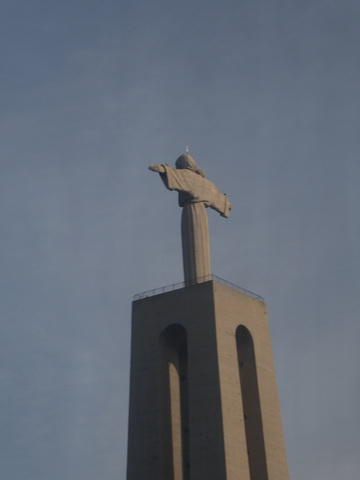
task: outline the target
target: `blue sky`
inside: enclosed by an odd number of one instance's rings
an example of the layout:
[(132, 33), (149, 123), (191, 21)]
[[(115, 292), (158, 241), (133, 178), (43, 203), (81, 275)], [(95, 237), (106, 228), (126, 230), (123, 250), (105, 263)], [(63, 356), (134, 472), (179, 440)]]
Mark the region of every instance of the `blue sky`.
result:
[(89, 480), (125, 478), (130, 340), (131, 297), (136, 293), (182, 280), (180, 216), (177, 200), (147, 168), (149, 163), (173, 163), (186, 147), (209, 178), (230, 197), (233, 207), (229, 220), (209, 211), (213, 273), (265, 297), (267, 301), (291, 479), (357, 480), (359, 476), (359, 348), (359, 220), (360, 4), (355, 0), (169, 1), (2, 0), (0, 7), (1, 97), (0, 124), (1, 313), (0, 364), (0, 477), (9, 480)]

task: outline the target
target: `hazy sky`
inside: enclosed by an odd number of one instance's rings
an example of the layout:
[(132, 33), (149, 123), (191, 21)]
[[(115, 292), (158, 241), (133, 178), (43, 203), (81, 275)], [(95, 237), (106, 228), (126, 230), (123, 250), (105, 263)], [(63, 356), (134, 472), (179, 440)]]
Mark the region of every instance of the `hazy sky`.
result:
[(265, 297), (267, 301), (291, 480), (358, 480), (360, 469), (359, 363), (360, 305), (359, 204), (360, 144), (360, 4), (358, 0), (194, 0), (190, 1), (140, 0), (0, 0), (1, 99), (0, 119), (1, 319), (0, 352), (0, 477), (7, 480), (117, 480), (125, 478), (130, 340), (131, 303), (134, 293), (181, 281), (180, 211), (175, 193), (166, 190), (157, 175), (146, 170), (149, 163), (173, 163), (189, 144), (192, 156), (216, 185), (228, 194), (234, 207), (228, 220), (209, 210), (213, 273)]

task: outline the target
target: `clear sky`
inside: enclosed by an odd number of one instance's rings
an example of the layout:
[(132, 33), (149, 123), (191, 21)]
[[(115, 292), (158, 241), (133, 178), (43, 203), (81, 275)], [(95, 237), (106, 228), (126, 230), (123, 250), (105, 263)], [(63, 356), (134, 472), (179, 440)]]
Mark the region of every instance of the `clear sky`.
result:
[(2, 0), (0, 5), (1, 99), (0, 119), (1, 321), (0, 350), (0, 477), (7, 480), (117, 480), (125, 478), (130, 341), (131, 300), (134, 293), (181, 281), (180, 211), (175, 193), (166, 190), (157, 175), (146, 170), (149, 163), (173, 163), (189, 144), (191, 154), (213, 182), (229, 196), (234, 207), (228, 220), (209, 210), (213, 273), (263, 296), (267, 300), (291, 480), (358, 480), (360, 469), (359, 291), (360, 57), (360, 4), (358, 0), (151, 0)]

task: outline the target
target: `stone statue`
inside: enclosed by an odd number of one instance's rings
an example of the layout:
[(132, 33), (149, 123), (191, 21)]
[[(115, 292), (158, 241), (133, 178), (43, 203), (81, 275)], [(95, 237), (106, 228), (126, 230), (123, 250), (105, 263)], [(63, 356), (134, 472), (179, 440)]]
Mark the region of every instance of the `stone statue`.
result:
[(183, 208), (181, 225), (183, 261), (185, 284), (189, 285), (209, 280), (211, 274), (208, 223), (206, 208), (209, 207), (217, 211), (224, 217), (228, 217), (231, 205), (227, 196), (219, 191), (214, 184), (205, 178), (205, 174), (197, 165), (190, 155), (184, 154), (179, 157), (176, 162), (176, 169), (163, 164), (151, 164), (148, 169), (159, 173), (166, 187), (170, 190), (175, 190), (179, 192), (179, 205)]

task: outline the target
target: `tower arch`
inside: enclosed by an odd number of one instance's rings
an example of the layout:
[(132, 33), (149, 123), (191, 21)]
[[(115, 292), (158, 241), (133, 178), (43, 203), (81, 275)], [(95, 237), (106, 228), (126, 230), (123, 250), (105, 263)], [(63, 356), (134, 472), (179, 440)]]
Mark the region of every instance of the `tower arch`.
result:
[(186, 329), (180, 324), (172, 324), (165, 328), (160, 335), (161, 359), (161, 390), (162, 416), (161, 420), (162, 442), (162, 448), (165, 461), (163, 470), (164, 474), (164, 480), (190, 480), (189, 439), (189, 416), (188, 393), (188, 376), (187, 333)]
[(255, 350), (252, 336), (249, 330), (243, 325), (239, 325), (236, 330), (236, 342), (241, 394), (243, 407), (243, 412), (250, 476), (251, 480), (268, 480), (265, 445), (258, 380)]

